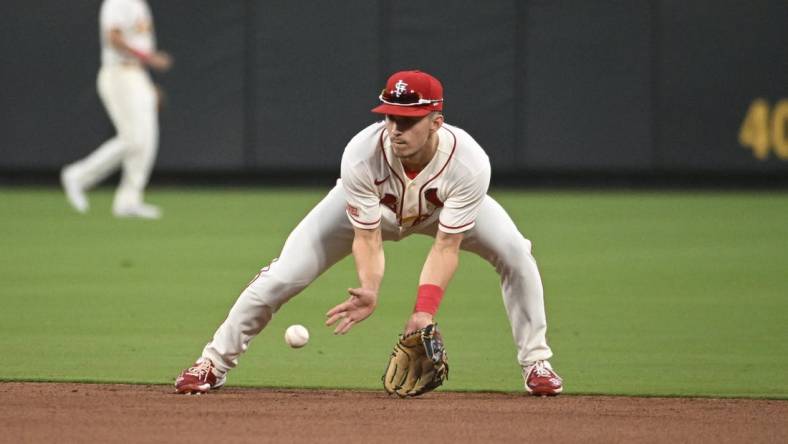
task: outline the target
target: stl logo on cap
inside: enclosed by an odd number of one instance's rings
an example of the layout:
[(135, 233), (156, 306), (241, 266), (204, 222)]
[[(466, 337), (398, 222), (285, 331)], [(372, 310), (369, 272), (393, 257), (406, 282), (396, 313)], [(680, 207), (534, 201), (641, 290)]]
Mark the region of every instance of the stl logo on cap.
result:
[(414, 117), (424, 116), (434, 111), (443, 111), (443, 88), (439, 80), (427, 73), (416, 70), (397, 72), (390, 76), (384, 88), (379, 95), (380, 105), (374, 108), (372, 112), (380, 114)]
[(400, 79), (395, 85), (395, 89), (391, 92), (393, 93), (398, 97), (399, 97), (406, 91), (407, 87), (407, 83), (404, 82)]

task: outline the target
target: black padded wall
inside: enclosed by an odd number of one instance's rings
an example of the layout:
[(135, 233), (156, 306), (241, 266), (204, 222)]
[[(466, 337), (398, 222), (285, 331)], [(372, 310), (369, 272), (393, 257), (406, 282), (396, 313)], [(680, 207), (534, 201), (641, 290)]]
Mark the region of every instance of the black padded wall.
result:
[[(410, 0), (353, 0), (328, 2), (171, 0), (151, 2), (160, 47), (174, 54), (176, 64), (170, 73), (154, 76), (167, 92), (168, 102), (161, 114), (161, 145), (156, 167), (159, 172), (336, 173), (342, 148), (356, 132), (376, 119), (369, 111), (390, 72), (419, 67), (444, 80), (447, 121), (468, 130), (489, 152), (495, 170), (515, 176), (532, 173), (667, 172), (788, 173), (788, 3), (780, 0), (731, 1), (617, 0), (602, 2), (579, 1), (451, 0), (439, 3)], [(84, 156), (114, 132), (96, 94), (95, 79), (99, 65), (98, 18), (100, 0), (38, 1), (6, 0), (0, 18), (0, 86), (0, 173), (28, 172), (55, 173), (63, 164)], [(752, 103), (761, 103), (762, 116), (753, 129), (761, 144), (758, 153), (740, 143), (740, 128)]]

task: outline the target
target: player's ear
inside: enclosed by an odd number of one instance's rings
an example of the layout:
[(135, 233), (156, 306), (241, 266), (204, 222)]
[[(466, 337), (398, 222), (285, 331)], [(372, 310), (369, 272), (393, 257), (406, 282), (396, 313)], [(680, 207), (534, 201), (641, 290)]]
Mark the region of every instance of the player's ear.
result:
[(441, 128), (444, 122), (444, 117), (442, 113), (438, 112), (433, 112), (431, 116), (430, 115), (431, 121), (431, 130), (432, 132), (436, 131)]

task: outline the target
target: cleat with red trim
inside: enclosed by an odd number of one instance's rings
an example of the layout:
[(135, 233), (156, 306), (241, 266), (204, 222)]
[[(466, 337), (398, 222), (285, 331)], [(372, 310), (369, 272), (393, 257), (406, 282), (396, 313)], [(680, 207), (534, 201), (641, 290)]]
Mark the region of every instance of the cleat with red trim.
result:
[(525, 389), (530, 394), (538, 396), (552, 396), (560, 394), (563, 389), (563, 383), (562, 379), (552, 368), (549, 362), (544, 360), (539, 360), (530, 365), (523, 367), (523, 375), (525, 383)]
[(210, 390), (222, 387), (226, 381), (225, 375), (217, 376), (214, 372), (214, 366), (210, 359), (204, 358), (200, 358), (193, 366), (183, 370), (177, 378), (175, 382), (176, 393), (181, 394), (195, 394), (197, 395), (206, 393)]

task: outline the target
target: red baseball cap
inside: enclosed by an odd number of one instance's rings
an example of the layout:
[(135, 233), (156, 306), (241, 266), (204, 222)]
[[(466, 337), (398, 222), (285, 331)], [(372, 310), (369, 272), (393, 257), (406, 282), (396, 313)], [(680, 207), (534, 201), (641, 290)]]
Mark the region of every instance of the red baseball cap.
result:
[(411, 117), (425, 116), (431, 112), (443, 110), (443, 87), (439, 80), (427, 73), (416, 70), (398, 72), (390, 76), (379, 97), (382, 104), (371, 110), (373, 113)]

